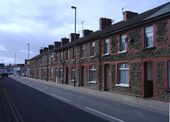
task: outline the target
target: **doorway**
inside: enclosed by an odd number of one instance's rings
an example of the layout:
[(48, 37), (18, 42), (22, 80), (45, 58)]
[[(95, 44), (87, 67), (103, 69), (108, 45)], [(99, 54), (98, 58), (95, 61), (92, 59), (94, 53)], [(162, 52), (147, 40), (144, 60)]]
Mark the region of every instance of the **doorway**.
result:
[(65, 83), (68, 84), (68, 66), (66, 69), (66, 79)]
[(147, 98), (152, 97), (153, 97), (153, 63), (151, 62), (145, 62), (144, 65), (144, 97), (149, 97)]
[(81, 81), (80, 82), (80, 86), (84, 86), (84, 66), (81, 66), (81, 73), (80, 77)]
[(110, 89), (110, 77), (109, 76), (110, 72), (110, 68), (109, 64), (105, 64), (104, 67), (104, 89), (105, 91), (109, 91)]

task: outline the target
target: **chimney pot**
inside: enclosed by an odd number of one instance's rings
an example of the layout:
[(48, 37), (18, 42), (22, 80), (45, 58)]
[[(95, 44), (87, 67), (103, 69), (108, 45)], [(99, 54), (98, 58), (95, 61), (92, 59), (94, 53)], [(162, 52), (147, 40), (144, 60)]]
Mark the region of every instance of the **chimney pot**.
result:
[(94, 31), (86, 29), (84, 30), (83, 31), (83, 37), (87, 36)]
[(129, 11), (124, 11), (123, 14), (123, 20), (125, 21), (138, 15), (138, 13)]
[[(70, 34), (71, 42), (73, 42), (74, 41), (74, 38), (77, 39), (79, 38), (80, 34), (77, 33), (75, 34), (75, 33), (72, 33)], [(75, 35), (75, 37), (74, 36)], [(76, 37), (76, 38), (75, 37)]]
[(108, 18), (100, 18), (99, 22), (99, 26), (100, 30), (105, 29), (107, 27), (111, 26), (112, 24), (112, 20)]

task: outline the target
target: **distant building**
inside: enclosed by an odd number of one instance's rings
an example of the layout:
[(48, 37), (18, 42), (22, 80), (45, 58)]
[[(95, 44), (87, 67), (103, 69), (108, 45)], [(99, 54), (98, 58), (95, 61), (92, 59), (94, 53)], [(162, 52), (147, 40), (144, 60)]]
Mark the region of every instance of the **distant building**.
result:
[(25, 76), (26, 68), (25, 69), (25, 64), (16, 64), (12, 66), (13, 68), (13, 73), (16, 75)]
[(0, 63), (0, 74), (2, 74), (5, 70), (5, 64), (4, 63)]

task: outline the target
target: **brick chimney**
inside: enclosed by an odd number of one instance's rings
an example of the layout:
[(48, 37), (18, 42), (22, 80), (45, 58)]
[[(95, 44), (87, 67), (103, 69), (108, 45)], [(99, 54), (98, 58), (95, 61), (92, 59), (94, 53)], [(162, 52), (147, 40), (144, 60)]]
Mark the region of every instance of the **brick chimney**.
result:
[(83, 31), (83, 37), (87, 36), (94, 31), (86, 29), (84, 30)]
[(43, 49), (41, 47), (40, 52), (41, 55), (43, 53)]
[(48, 50), (50, 50), (54, 49), (54, 45), (48, 45)]
[(68, 43), (69, 41), (69, 39), (67, 38), (62, 38), (61, 40), (61, 44), (64, 45)]
[(99, 29), (101, 30), (106, 28), (107, 27), (111, 26), (112, 24), (112, 20), (108, 18), (100, 18), (99, 23)]
[(59, 47), (61, 44), (61, 42), (59, 42), (55, 41), (54, 44), (55, 48)]
[(44, 47), (43, 52), (47, 52), (48, 50), (48, 48), (46, 47)]
[(123, 14), (123, 20), (125, 21), (138, 15), (138, 13), (129, 11), (124, 11)]
[(80, 35), (81, 34), (75, 33), (77, 34), (73, 33), (72, 33), (70, 34), (71, 42), (75, 41), (74, 40), (74, 34), (76, 38), (77, 39), (78, 39)]

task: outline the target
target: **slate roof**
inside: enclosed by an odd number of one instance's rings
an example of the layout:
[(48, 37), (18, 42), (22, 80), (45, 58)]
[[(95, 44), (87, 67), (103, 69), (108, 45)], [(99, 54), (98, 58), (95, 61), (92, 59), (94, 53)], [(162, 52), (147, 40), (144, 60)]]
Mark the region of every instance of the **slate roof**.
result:
[[(152, 20), (159, 18), (163, 16), (170, 16), (170, 2), (167, 3), (162, 5), (147, 11), (137, 15), (138, 16), (136, 16), (125, 21), (124, 20), (114, 24), (100, 31), (101, 30), (95, 31), (97, 32), (92, 32), (92, 33), (85, 37), (80, 38), (76, 40), (75, 39), (75, 44), (78, 45), (83, 44), (81, 43), (86, 43), (88, 41), (95, 41), (93, 40), (100, 38), (98, 37), (103, 37), (109, 35), (109, 34), (118, 32), (132, 27), (140, 25), (149, 21)], [(50, 51), (57, 51), (72, 47), (74, 46), (74, 42), (69, 42), (61, 47), (60, 45), (58, 48), (57, 48)], [(48, 53), (44, 53), (39, 55), (38, 55), (32, 58), (37, 58), (42, 55), (47, 54)]]

